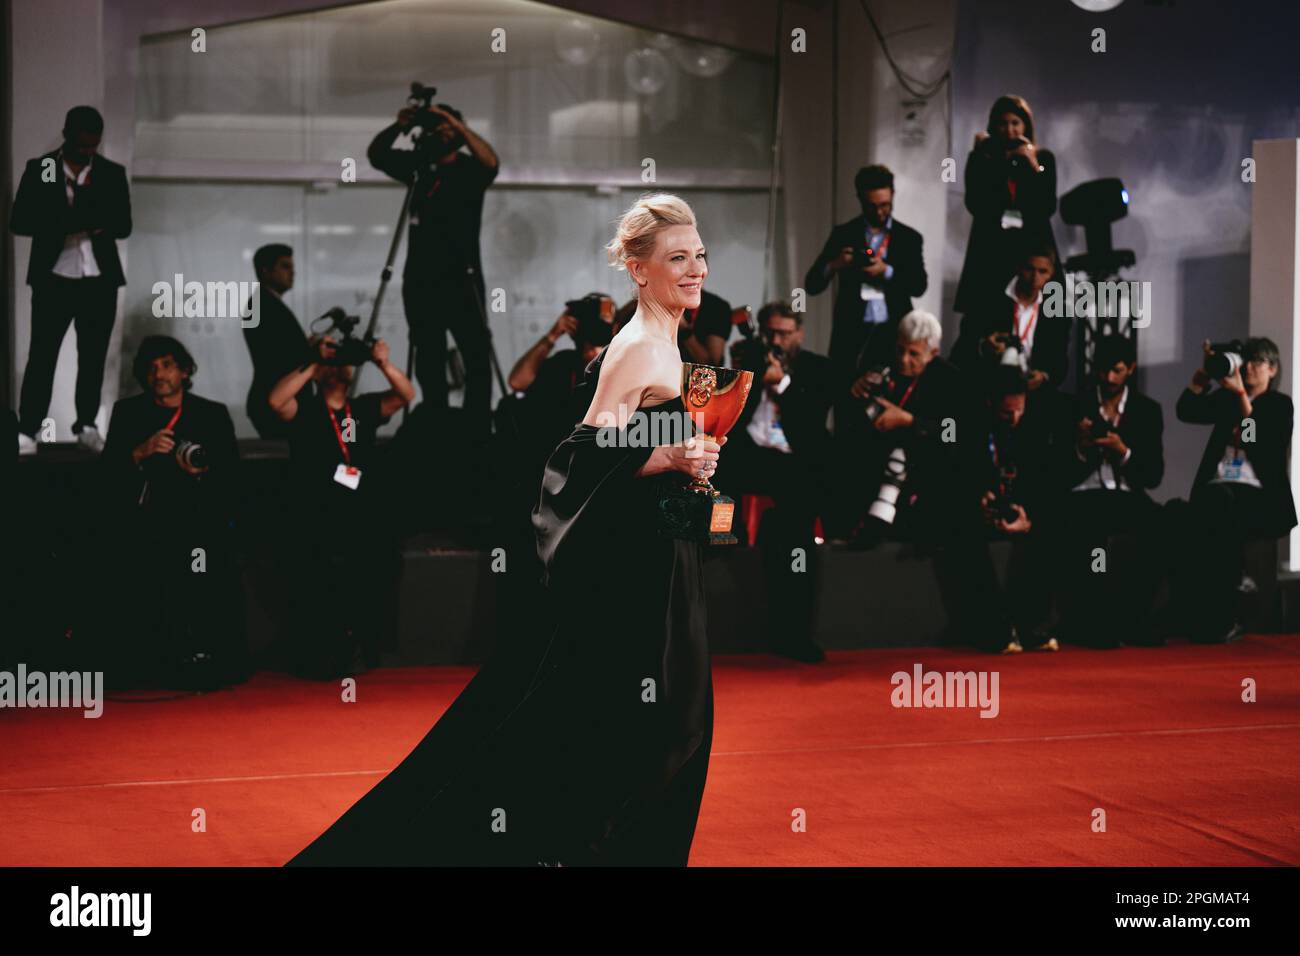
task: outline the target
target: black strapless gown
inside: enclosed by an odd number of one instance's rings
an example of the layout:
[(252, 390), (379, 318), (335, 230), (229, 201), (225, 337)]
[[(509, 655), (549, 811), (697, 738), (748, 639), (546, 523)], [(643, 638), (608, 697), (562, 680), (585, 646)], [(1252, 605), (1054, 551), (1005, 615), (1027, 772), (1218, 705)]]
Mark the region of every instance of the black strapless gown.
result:
[[(601, 447), (595, 427), (580, 425), (552, 452), (533, 519), (549, 607), (537, 609), (538, 627), (503, 644), (404, 761), (287, 865), (685, 865), (694, 833), (712, 748), (713, 710), (701, 545), (658, 536), (656, 525), (657, 498), (680, 474), (637, 478), (634, 473), (650, 455), (651, 448)], [(634, 412), (648, 420), (686, 415), (679, 398)], [(593, 385), (603, 353), (588, 370), (587, 383)]]

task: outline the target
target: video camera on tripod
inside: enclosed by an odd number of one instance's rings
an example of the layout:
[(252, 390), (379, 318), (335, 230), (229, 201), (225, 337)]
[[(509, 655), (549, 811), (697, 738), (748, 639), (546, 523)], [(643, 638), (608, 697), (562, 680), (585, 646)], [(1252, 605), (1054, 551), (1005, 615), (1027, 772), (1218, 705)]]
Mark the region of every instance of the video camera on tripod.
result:
[[(420, 128), (419, 134), (413, 134), (413, 140), (416, 151), (424, 155), (440, 155), (457, 150), (464, 143), (463, 138), (458, 135), (450, 142), (442, 142), (430, 134), (433, 129), (447, 121), (444, 117), (433, 111), (433, 98), (437, 92), (437, 88), (413, 81), (410, 86), (410, 93), (407, 98), (407, 106), (415, 111), (411, 121), (411, 126)], [(437, 103), (437, 108), (460, 118), (460, 113), (447, 103)]]

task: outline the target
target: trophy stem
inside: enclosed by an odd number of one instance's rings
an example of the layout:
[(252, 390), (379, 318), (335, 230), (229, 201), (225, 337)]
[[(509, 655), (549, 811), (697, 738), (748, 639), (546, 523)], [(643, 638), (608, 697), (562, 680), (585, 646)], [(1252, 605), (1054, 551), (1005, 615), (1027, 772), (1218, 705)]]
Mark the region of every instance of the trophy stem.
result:
[[(707, 477), (694, 477), (690, 484), (687, 486), (689, 491), (700, 494), (708, 495), (716, 497), (720, 494), (711, 484)], [(705, 432), (701, 432), (694, 437), (710, 441), (716, 441), (715, 437)]]

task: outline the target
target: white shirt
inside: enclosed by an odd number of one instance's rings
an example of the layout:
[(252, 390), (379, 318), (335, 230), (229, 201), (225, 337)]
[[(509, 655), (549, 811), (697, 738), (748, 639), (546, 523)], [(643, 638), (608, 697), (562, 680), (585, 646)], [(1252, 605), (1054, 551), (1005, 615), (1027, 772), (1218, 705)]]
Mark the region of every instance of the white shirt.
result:
[[(89, 234), (85, 231), (66, 235), (63, 248), (53, 268), (53, 273), (60, 276), (74, 279), (99, 276), (100, 272), (94, 254)], [(88, 163), (75, 176), (60, 153), (61, 165), (64, 177), (66, 198), (70, 208), (74, 201), (74, 188), (69, 181), (74, 179), (79, 186), (84, 186), (89, 178), (92, 164)]]
[(747, 432), (758, 447), (771, 448), (784, 453), (792, 452), (779, 418), (779, 409), (772, 396), (773, 391), (780, 396), (790, 385), (791, 377), (787, 372), (778, 384), (763, 388), (759, 404), (747, 426)]
[[(1123, 476), (1103, 453), (1100, 465), (1083, 481), (1074, 487), (1071, 491), (1099, 490), (1097, 489), (1131, 491), (1132, 489)], [(1098, 404), (1100, 417), (1113, 427), (1122, 419), (1128, 395), (1128, 388), (1125, 386), (1118, 402), (1117, 413), (1114, 420), (1106, 419), (1103, 399), (1098, 388)], [(1127, 463), (1131, 457), (1133, 449), (1129, 448), (1120, 462), (1121, 466)], [(1079, 454), (1076, 447), (1076, 456), (1085, 461)]]
[(1042, 290), (1038, 292), (1036, 301), (1025, 305), (1017, 298), (1014, 290), (1019, 277), (1013, 277), (1006, 288), (1006, 295), (1013, 300), (1015, 308), (1015, 319), (1013, 331), (1022, 341), (1024, 355), (1027, 361), (1031, 356), (1034, 338), (1036, 334), (1043, 298)]

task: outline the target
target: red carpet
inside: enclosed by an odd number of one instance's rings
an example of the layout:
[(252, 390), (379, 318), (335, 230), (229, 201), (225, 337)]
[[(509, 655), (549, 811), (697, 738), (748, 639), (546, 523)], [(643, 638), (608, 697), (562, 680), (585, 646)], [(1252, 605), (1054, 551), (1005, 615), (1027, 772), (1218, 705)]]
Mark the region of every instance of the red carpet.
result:
[[(797, 665), (763, 657), (721, 657), (714, 660), (717, 725), (708, 783), (692, 856), (692, 865), (1262, 865), (1300, 864), (1300, 636), (1256, 636), (1230, 646), (1090, 651), (1067, 647), (1061, 653), (992, 657), (935, 648), (834, 652), (825, 666)], [(159, 703), (108, 702), (100, 720), (83, 719), (80, 711), (0, 710), (5, 753), (0, 778), (0, 865), (279, 865), (304, 846), (405, 755), (472, 675), (467, 667), (380, 670), (359, 678), (359, 703), (341, 704), (337, 687), (264, 674), (232, 691)], [(975, 709), (895, 709), (890, 675), (919, 663), (927, 670), (998, 670), (1000, 715), (984, 720)], [(1257, 683), (1258, 703), (1242, 703), (1242, 680)], [(792, 811), (806, 811), (807, 832), (791, 832)], [(1092, 832), (1094, 808), (1106, 811), (1106, 833)], [(191, 832), (195, 808), (206, 813), (206, 833)]]

